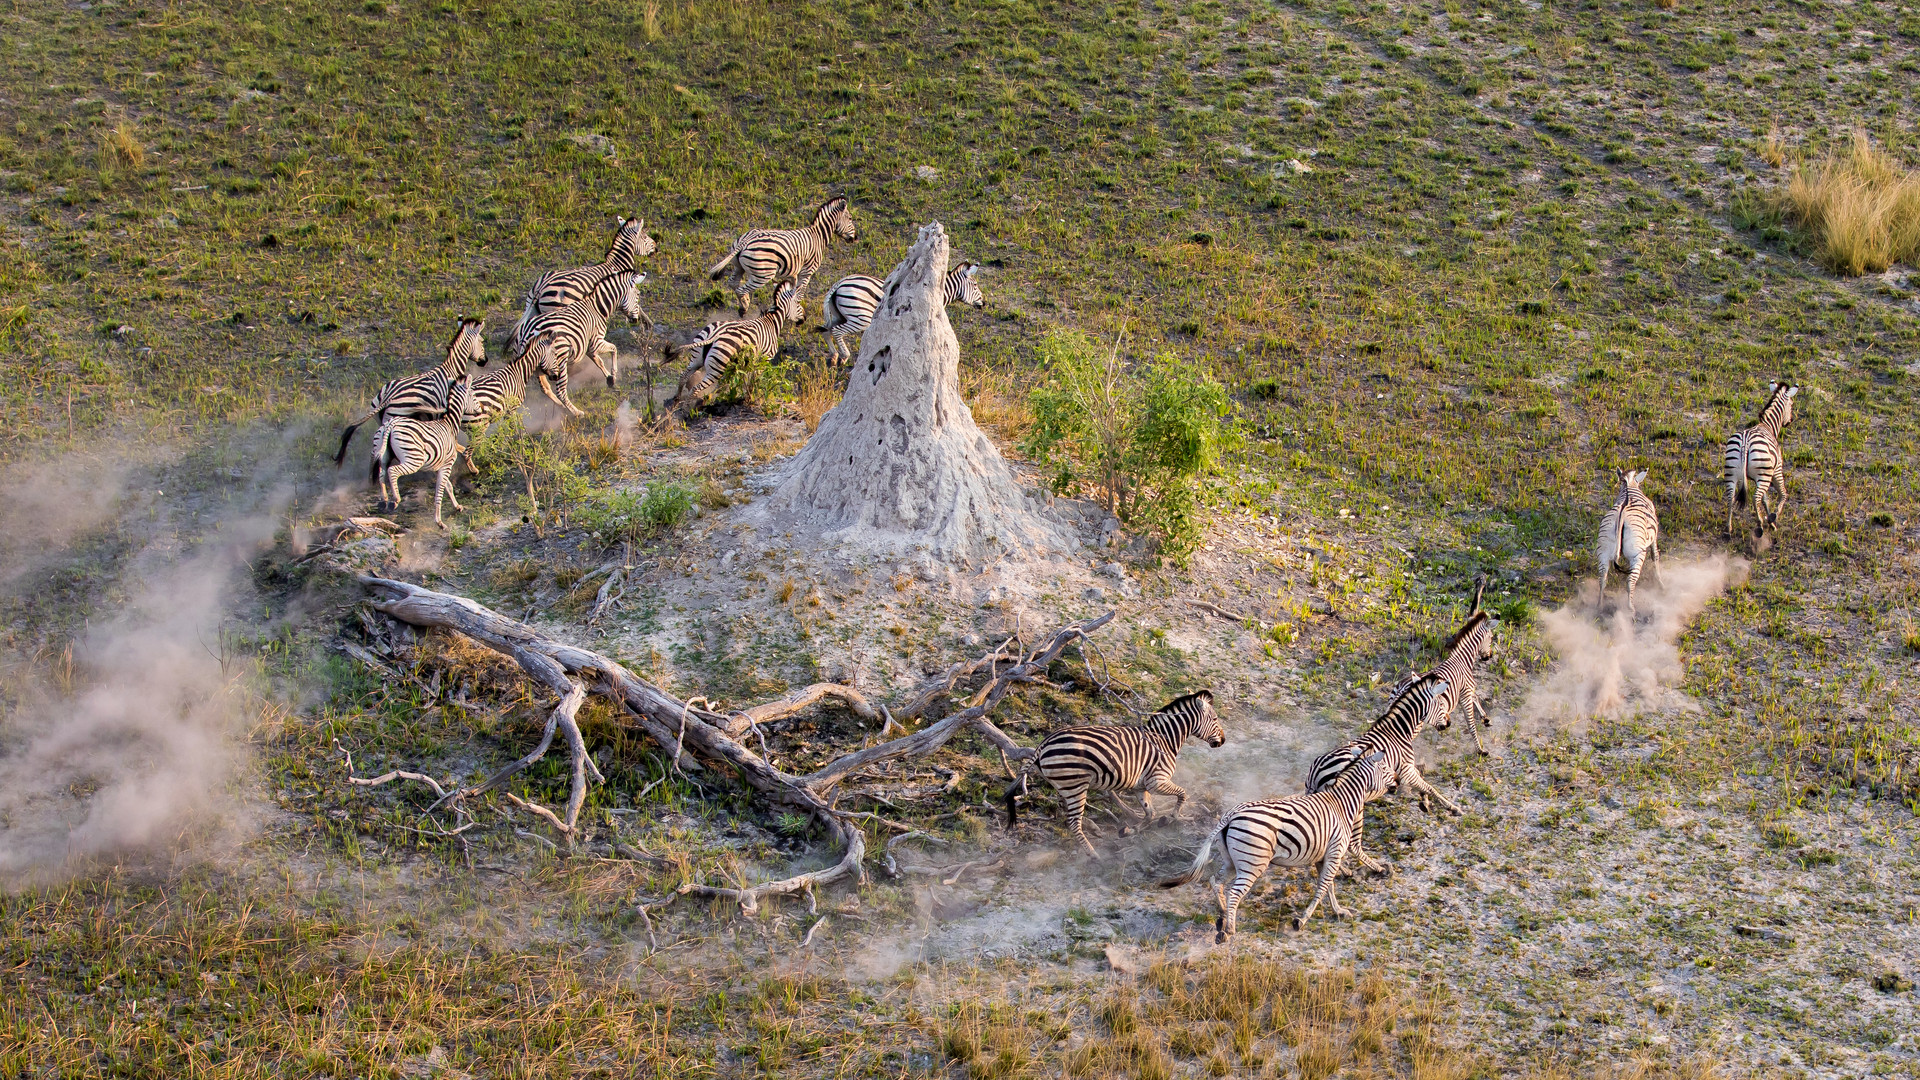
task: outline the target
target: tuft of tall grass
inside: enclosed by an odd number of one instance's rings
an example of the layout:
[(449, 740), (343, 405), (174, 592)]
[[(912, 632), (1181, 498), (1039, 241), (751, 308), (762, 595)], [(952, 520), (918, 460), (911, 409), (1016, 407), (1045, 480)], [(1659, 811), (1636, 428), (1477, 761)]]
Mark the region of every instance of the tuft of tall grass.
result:
[(145, 160), (145, 148), (139, 139), (137, 130), (131, 122), (123, 121), (102, 135), (102, 151), (112, 165), (127, 169), (136, 169), (142, 166)]
[(822, 359), (800, 366), (795, 378), (795, 394), (793, 408), (810, 434), (816, 430), (825, 413), (837, 403), (842, 393), (842, 380), (836, 366)]
[(1910, 260), (1920, 253), (1920, 175), (1871, 143), (1864, 131), (1855, 130), (1847, 148), (1816, 163), (1799, 163), (1777, 198), (1781, 211), (1812, 239), (1817, 259), (1834, 272), (1850, 276), (1884, 271), (1891, 263)]

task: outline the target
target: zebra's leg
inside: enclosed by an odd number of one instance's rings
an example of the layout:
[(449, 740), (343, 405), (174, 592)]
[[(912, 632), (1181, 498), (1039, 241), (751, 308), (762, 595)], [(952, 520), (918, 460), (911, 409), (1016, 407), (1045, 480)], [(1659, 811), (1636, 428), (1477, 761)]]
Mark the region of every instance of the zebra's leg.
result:
[(1088, 795), (1087, 789), (1081, 788), (1070, 792), (1062, 791), (1063, 805), (1069, 820), (1070, 829), (1086, 848), (1091, 856), (1097, 860), (1099, 856), (1084, 831), (1084, 821)]
[(561, 407), (570, 415), (576, 418), (584, 416), (584, 412), (572, 404), (565, 390), (556, 390), (545, 371), (541, 371), (538, 376), (539, 381), (543, 391), (550, 400)]
[(1330, 839), (1325, 856), (1321, 862), (1316, 893), (1306, 909), (1295, 918), (1295, 931), (1303, 929), (1314, 911), (1323, 899), (1328, 899), (1333, 916), (1337, 918), (1344, 917), (1346, 913), (1340, 906), (1334, 893), (1334, 878), (1338, 871), (1348, 840), (1346, 828), (1342, 825)]
[(1727, 481), (1727, 512), (1726, 535), (1729, 539), (1733, 537), (1740, 482), (1737, 474), (1729, 477)]
[[(1370, 856), (1364, 848), (1364, 840), (1359, 823), (1351, 825), (1351, 838), (1348, 855), (1366, 869), (1383, 877), (1389, 873), (1388, 867)], [(1342, 872), (1355, 876), (1354, 872), (1343, 863)]]
[(1755, 529), (1754, 534), (1757, 539), (1764, 535), (1766, 523), (1765, 509), (1770, 487), (1771, 477), (1763, 477), (1753, 483), (1750, 494)]
[(1603, 599), (1606, 589), (1611, 559), (1602, 558), (1600, 566), (1600, 593)]
[(1216, 925), (1216, 943), (1223, 943), (1236, 931), (1237, 909), (1267, 869), (1269, 861), (1251, 860), (1238, 868), (1231, 887), (1220, 897), (1221, 915)]
[(435, 471), (434, 508), (434, 521), (436, 526), (444, 530), (446, 526), (442, 518), (442, 504), (450, 479), (451, 465)]
[(1660, 559), (1657, 539), (1650, 545), (1653, 567), (1653, 581), (1665, 594), (1665, 586), (1664, 577), (1660, 569)]
[[(1477, 698), (1477, 691), (1471, 685), (1462, 696), (1466, 714), (1467, 726), (1473, 737), (1477, 751), (1482, 756), (1488, 756), (1489, 752), (1481, 736), (1480, 727), (1490, 727), (1490, 718)], [(1481, 722), (1475, 723), (1476, 714)]]
[(1636, 555), (1629, 570), (1627, 582), (1627, 599), (1630, 615), (1637, 615), (1634, 599), (1636, 585), (1646, 561), (1647, 553), (1643, 551)]
[(1411, 790), (1419, 794), (1423, 811), (1430, 811), (1429, 799), (1436, 799), (1455, 816), (1462, 816), (1463, 812), (1460, 808), (1445, 796), (1426, 782), (1416, 766), (1411, 760), (1400, 771), (1398, 779)]
[(1775, 498), (1773, 508), (1768, 514), (1767, 523), (1769, 527), (1777, 527), (1779, 513), (1784, 509), (1785, 497), (1784, 469), (1777, 469), (1772, 485), (1775, 493)]
[(1170, 774), (1156, 777), (1150, 783), (1148, 790), (1153, 793), (1173, 796), (1175, 800), (1175, 807), (1173, 815), (1175, 821), (1181, 820), (1181, 812), (1188, 797), (1186, 791), (1173, 783)]

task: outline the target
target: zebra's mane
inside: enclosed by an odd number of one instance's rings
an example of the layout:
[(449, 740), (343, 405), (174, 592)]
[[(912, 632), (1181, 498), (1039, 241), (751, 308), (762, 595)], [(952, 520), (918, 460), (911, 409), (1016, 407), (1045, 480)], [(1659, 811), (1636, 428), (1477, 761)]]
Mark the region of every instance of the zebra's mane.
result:
[(1766, 418), (1780, 400), (1784, 397), (1791, 397), (1798, 389), (1797, 385), (1784, 381), (1779, 381), (1774, 386), (1772, 392), (1760, 411), (1756, 423), (1764, 422)]
[(1153, 715), (1159, 715), (1169, 713), (1187, 703), (1196, 699), (1204, 699), (1211, 704), (1213, 697), (1211, 689), (1203, 688), (1180, 696), (1170, 701)]

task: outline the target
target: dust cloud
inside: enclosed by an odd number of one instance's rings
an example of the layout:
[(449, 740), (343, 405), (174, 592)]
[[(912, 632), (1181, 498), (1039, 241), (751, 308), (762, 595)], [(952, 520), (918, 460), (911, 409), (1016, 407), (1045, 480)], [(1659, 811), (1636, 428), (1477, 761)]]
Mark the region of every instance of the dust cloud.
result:
[[(62, 484), (41, 479), (74, 475), (63, 462), (12, 485), (25, 499), (66, 515), (61, 521), (28, 521), (11, 514), (0, 528), (0, 582), (21, 591), (38, 587), (33, 566), (64, 558), (107, 580), (84, 627), (67, 643), (18, 644), (0, 663), (0, 888), (17, 888), (64, 878), (98, 861), (172, 854), (237, 832), (244, 816), (232, 789), (246, 755), (243, 734), (260, 712), (251, 657), (238, 657), (223, 631), (248, 562), (270, 544), (288, 491), (263, 489), (224, 504), (235, 516), (207, 527), (187, 495), (162, 506), (156, 521), (140, 512), (154, 508), (143, 489), (137, 501), (104, 495), (73, 503)], [(89, 528), (131, 529), (139, 517), (144, 543), (116, 567), (84, 563), (85, 556), (59, 550), (62, 539), (82, 548)], [(107, 475), (126, 475), (133, 470), (100, 464)]]
[(1597, 579), (1587, 580), (1573, 600), (1541, 617), (1541, 625), (1558, 663), (1554, 671), (1531, 691), (1520, 711), (1521, 727), (1543, 728), (1563, 721), (1631, 715), (1687, 702), (1675, 688), (1685, 675), (1677, 644), (1679, 636), (1712, 599), (1745, 581), (1751, 564), (1735, 555), (1715, 554), (1699, 559), (1664, 559), (1660, 585), (1650, 586), (1651, 571), (1643, 575), (1634, 599), (1640, 611), (1637, 619), (1627, 611), (1623, 581), (1601, 596)]

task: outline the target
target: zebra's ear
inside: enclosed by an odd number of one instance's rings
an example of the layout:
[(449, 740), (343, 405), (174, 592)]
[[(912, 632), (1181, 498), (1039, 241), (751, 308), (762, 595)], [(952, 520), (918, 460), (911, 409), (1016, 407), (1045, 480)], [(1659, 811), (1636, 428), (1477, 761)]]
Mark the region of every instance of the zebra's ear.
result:
[(1778, 389), (1780, 385), (1778, 381), (1770, 381), (1769, 386), (1769, 393), (1770, 395)]
[(1641, 469), (1632, 474), (1632, 483), (1639, 484), (1643, 482), (1648, 474), (1647, 470)]
[(1791, 399), (1796, 396), (1800, 389), (1796, 384), (1788, 387), (1786, 395), (1789, 399)]
[(616, 218), (617, 228), (624, 228), (628, 220), (626, 217), (617, 215)]
[(979, 268), (978, 264), (968, 264), (965, 271), (965, 275), (970, 279), (977, 279)]

